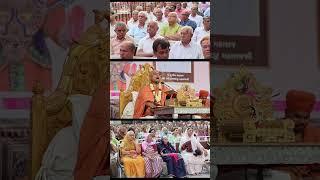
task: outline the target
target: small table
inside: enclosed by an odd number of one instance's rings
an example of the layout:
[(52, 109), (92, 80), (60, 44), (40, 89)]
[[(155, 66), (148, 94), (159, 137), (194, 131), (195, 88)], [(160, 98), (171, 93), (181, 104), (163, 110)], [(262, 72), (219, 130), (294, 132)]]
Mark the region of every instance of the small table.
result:
[(156, 117), (160, 115), (172, 115), (173, 120), (174, 119), (178, 119), (179, 117), (179, 115), (185, 115), (206, 114), (210, 114), (210, 108), (202, 107), (159, 107), (154, 110), (154, 114)]

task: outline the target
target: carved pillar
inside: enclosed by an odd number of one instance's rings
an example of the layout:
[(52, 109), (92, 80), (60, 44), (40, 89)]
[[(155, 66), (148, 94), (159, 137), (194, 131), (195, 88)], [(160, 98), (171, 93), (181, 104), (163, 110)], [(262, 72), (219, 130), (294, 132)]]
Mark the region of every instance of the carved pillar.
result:
[(41, 165), (42, 158), (47, 146), (47, 123), (46, 119), (47, 115), (46, 113), (45, 98), (43, 94), (44, 93), (44, 89), (38, 81), (32, 90), (34, 94), (32, 97), (32, 103), (31, 122), (31, 160), (32, 158), (31, 165), (31, 180), (35, 179), (36, 174), (38, 171)]

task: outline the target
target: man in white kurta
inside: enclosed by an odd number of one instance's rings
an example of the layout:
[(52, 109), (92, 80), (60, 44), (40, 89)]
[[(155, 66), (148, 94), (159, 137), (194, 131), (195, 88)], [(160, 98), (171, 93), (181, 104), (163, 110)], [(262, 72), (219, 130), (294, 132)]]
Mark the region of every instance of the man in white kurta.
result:
[(150, 21), (147, 26), (147, 32), (148, 34), (143, 38), (139, 41), (137, 52), (137, 56), (150, 57), (151, 57), (154, 55), (153, 52), (153, 43), (156, 39), (160, 38), (164, 38), (158, 34), (157, 33), (157, 32), (159, 28), (157, 23), (153, 21)]
[(201, 59), (205, 58), (203, 56), (202, 50), (200, 45), (195, 43), (191, 39), (193, 35), (193, 29), (189, 26), (185, 26), (181, 28), (180, 37), (181, 35), (181, 41), (176, 42), (172, 47), (170, 51), (169, 58), (170, 59)]
[(200, 40), (201, 41), (203, 37), (208, 36), (210, 36), (210, 29), (211, 31), (210, 24), (210, 17), (205, 17), (203, 20), (203, 26), (199, 27), (196, 28), (193, 35), (192, 40), (198, 44), (200, 44)]
[(135, 10), (132, 12), (132, 17), (127, 23), (128, 29), (132, 29), (133, 27), (138, 25), (138, 15), (139, 11)]
[(197, 25), (197, 27), (201, 27), (202, 25), (203, 17), (197, 14), (198, 10), (198, 6), (195, 4), (194, 4), (191, 9), (191, 14), (189, 15), (189, 19), (195, 21)]
[(154, 21), (156, 18), (153, 13), (153, 9), (152, 4), (148, 3), (146, 4), (146, 8), (147, 20), (150, 21)]
[(134, 42), (134, 39), (126, 34), (128, 30), (126, 24), (123, 22), (120, 21), (115, 24), (115, 28), (114, 30), (116, 33), (116, 37), (112, 38), (110, 41), (110, 54), (113, 55), (120, 55), (120, 47), (123, 42), (128, 41)]
[(134, 40), (135, 45), (138, 45), (139, 41), (144, 37), (147, 35), (147, 22), (146, 24), (147, 18), (147, 14), (145, 12), (141, 11), (138, 14), (138, 25), (133, 27), (133, 28), (129, 30), (128, 35), (130, 35)]

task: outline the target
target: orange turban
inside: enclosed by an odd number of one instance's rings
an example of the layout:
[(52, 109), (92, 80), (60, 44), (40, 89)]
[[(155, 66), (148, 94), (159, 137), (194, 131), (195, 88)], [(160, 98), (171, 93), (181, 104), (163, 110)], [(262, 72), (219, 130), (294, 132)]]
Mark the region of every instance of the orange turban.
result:
[(200, 90), (199, 93), (199, 97), (207, 98), (209, 94), (209, 92), (205, 90)]
[(316, 98), (314, 94), (308, 92), (295, 90), (289, 90), (286, 96), (286, 102), (287, 108), (289, 111), (298, 112), (306, 112), (311, 113), (313, 109), (314, 103), (315, 105)]

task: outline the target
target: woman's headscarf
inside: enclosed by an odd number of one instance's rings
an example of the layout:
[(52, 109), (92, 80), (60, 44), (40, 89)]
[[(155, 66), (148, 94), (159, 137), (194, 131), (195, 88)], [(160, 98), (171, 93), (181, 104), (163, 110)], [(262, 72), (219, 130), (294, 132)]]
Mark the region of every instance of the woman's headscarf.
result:
[(152, 140), (151, 142), (147, 142), (148, 137), (151, 135), (150, 133), (146, 135), (145, 138), (144, 142), (142, 144), (142, 150), (145, 151), (147, 147), (148, 146), (153, 145), (156, 143)]
[(149, 134), (150, 133), (154, 130), (154, 131), (156, 130), (152, 128), (149, 130)]
[(179, 149), (181, 149), (182, 145), (187, 142), (190, 141), (191, 141), (192, 150), (195, 151), (197, 148), (198, 143), (194, 135), (194, 131), (190, 138), (188, 135), (188, 130), (192, 128), (187, 128), (183, 134), (181, 139), (180, 142)]
[(166, 154), (168, 154), (172, 159), (173, 157), (174, 163), (177, 163), (179, 159), (179, 155), (175, 153), (177, 152), (176, 151), (174, 147), (168, 142), (167, 145), (165, 145), (163, 139), (166, 138), (167, 138), (167, 136), (163, 136), (161, 139), (161, 141), (159, 146), (159, 148), (160, 146), (159, 151)]
[(120, 127), (120, 128), (117, 133), (117, 136), (118, 140), (122, 140), (122, 138), (126, 136), (126, 128), (124, 127)]
[(129, 133), (133, 132), (132, 133), (134, 132), (132, 131), (128, 131), (123, 140), (121, 144), (121, 148), (125, 150), (134, 150), (135, 148), (135, 142), (134, 140), (130, 140), (129, 137)]
[[(164, 153), (163, 150), (166, 149), (168, 151), (170, 151), (170, 153), (175, 152), (177, 151), (175, 149), (170, 142), (168, 140), (167, 146), (164, 142), (163, 139), (165, 138), (169, 139), (168, 138), (167, 136), (163, 136), (161, 139), (159, 146), (159, 151)], [(167, 153), (166, 151), (165, 153)]]

